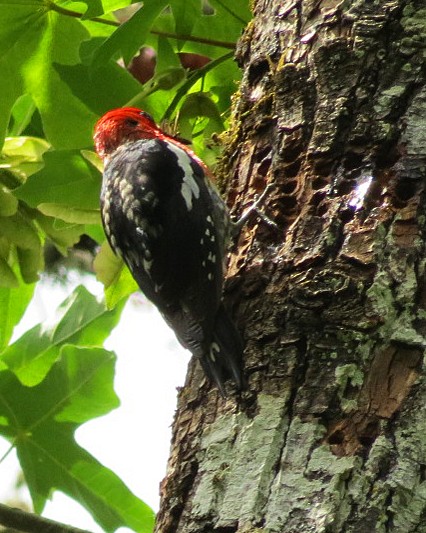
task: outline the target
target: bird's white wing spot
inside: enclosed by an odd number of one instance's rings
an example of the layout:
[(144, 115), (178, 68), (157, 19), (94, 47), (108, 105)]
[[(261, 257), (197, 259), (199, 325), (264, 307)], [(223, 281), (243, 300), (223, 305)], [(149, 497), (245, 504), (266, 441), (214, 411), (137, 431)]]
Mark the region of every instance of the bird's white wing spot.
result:
[(121, 196), (123, 199), (130, 194), (132, 194), (133, 188), (131, 184), (125, 180), (123, 180), (118, 183), (118, 186)]
[(106, 232), (108, 233), (110, 230), (110, 216), (109, 212), (107, 208), (104, 208), (102, 213), (103, 215), (104, 224)]
[(139, 255), (134, 251), (132, 250), (127, 253), (127, 259), (132, 266), (140, 267), (140, 262)]
[(150, 270), (153, 262), (154, 261), (150, 260), (143, 259), (143, 266), (146, 272), (149, 273)]
[(194, 177), (194, 173), (191, 164), (191, 160), (184, 150), (170, 143), (167, 144), (168, 149), (176, 155), (178, 165), (183, 171), (183, 179), (181, 187), (181, 193), (184, 199), (187, 209), (190, 211), (192, 207), (193, 198), (198, 199), (200, 195), (200, 189)]
[(216, 360), (216, 354), (219, 354), (220, 350), (220, 349), (219, 345), (215, 342), (212, 342), (210, 346), (210, 349), (209, 354), (210, 358), (214, 363)]

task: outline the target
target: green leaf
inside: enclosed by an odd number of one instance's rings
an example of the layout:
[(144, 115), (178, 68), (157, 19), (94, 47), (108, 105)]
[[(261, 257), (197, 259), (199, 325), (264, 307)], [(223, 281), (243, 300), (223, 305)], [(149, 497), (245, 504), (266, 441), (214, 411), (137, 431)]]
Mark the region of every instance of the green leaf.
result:
[(163, 70), (154, 76), (152, 80), (152, 83), (157, 89), (168, 90), (174, 87), (180, 83), (185, 79), (186, 75), (185, 69), (181, 67), (170, 67)]
[[(15, 57), (17, 52), (13, 51), (9, 53), (7, 58), (5, 59), (2, 53), (0, 53), (0, 70), (2, 74), (2, 82), (0, 85), (0, 148), (3, 144), (9, 122), (10, 113), (14, 103), (23, 91), (23, 85), (22, 80), (16, 69), (16, 62), (19, 60)], [(4, 18), (2, 12), (2, 26), (8, 26), (12, 22)], [(1, 37), (1, 32), (0, 34), (0, 50), (4, 50), (5, 55), (8, 51), (7, 48), (2, 48), (4, 40)]]
[(185, 82), (180, 86), (171, 102), (169, 104), (161, 120), (169, 120), (184, 97), (193, 90), (195, 91), (196, 84), (205, 79), (208, 74), (219, 67), (223, 63), (227, 63), (233, 56), (233, 52), (230, 52), (210, 62), (203, 67), (191, 73)]
[(61, 149), (90, 146), (91, 142), (93, 124), (96, 118), (79, 100), (75, 98), (67, 85), (63, 83), (53, 67), (53, 63), (68, 64), (75, 64), (79, 62), (79, 49), (81, 42), (89, 37), (82, 24), (74, 19), (49, 12), (37, 29), (37, 41), (35, 49), (22, 68), (22, 72), (28, 92), (31, 94), (40, 112), (46, 137), (56, 148)]
[[(15, 326), (20, 321), (33, 294), (35, 286), (34, 284), (22, 284), (17, 284), (15, 288), (10, 288), (0, 287), (0, 307), (1, 311), (0, 316), (0, 352), (6, 347), (12, 335)], [(0, 279), (4, 280), (2, 271), (0, 273)], [(2, 259), (0, 256), (0, 272), (1, 268)], [(14, 278), (17, 281), (16, 275)]]
[(35, 216), (38, 224), (59, 250), (59, 251), (65, 255), (68, 249), (78, 242), (85, 229), (83, 225), (66, 223), (60, 220), (50, 217), (44, 216), (38, 211)]
[(41, 244), (36, 227), (31, 220), (24, 216), (21, 212), (17, 212), (16, 214), (8, 217), (0, 217), (0, 235), (2, 235), (11, 242), (25, 249), (29, 249), (38, 250), (41, 246)]
[(8, 290), (19, 287), (19, 283), (18, 279), (12, 269), (4, 258), (0, 256), (0, 290), (4, 289)]
[(128, 269), (120, 258), (116, 256), (106, 241), (104, 242), (94, 261), (94, 269), (98, 280), (104, 284), (105, 288), (105, 295), (107, 307), (110, 309), (114, 308), (120, 301), (139, 290), (139, 288)]
[(18, 201), (11, 191), (7, 187), (0, 185), (0, 217), (7, 217), (13, 215), (17, 212), (18, 206)]
[(172, 8), (175, 21), (175, 31), (177, 35), (185, 35), (189, 36), (192, 35), (194, 26), (198, 18), (202, 16), (202, 6), (200, 0), (172, 0), (170, 4)]
[[(172, 14), (166, 10), (156, 19), (151, 32), (158, 35), (175, 34), (180, 35), (181, 39), (171, 41), (176, 51), (193, 53), (203, 55), (214, 59), (222, 55), (225, 49), (234, 49), (242, 31), (251, 17), (246, 0), (237, 0), (230, 9), (230, 1), (226, 5), (219, 0), (215, 4), (215, 13), (206, 14), (200, 10), (200, 2), (193, 2), (189, 3), (185, 0), (173, 0), (170, 4), (172, 8)], [(148, 38), (147, 44), (155, 47), (155, 40), (152, 36)], [(184, 40), (189, 34), (193, 40)]]
[[(214, 3), (215, 11), (215, 15), (204, 15), (197, 17), (192, 33), (195, 36), (200, 36), (212, 41), (220, 41), (231, 44), (236, 44), (241, 35), (242, 31), (251, 18), (251, 15), (248, 9), (248, 2), (245, 0), (239, 0), (232, 2), (219, 0)], [(195, 43), (187, 41), (181, 51), (195, 52), (212, 57), (223, 54), (223, 48), (201, 43)]]
[(94, 65), (99, 66), (104, 65), (119, 52), (120, 52), (126, 64), (128, 64), (135, 54), (145, 43), (148, 33), (153, 23), (158, 16), (168, 3), (168, 0), (145, 0), (141, 8), (128, 20), (123, 24), (102, 44), (94, 55)]
[(107, 110), (122, 106), (136, 94), (140, 91), (142, 87), (140, 83), (133, 78), (130, 73), (115, 63), (109, 61), (95, 69), (80, 64), (71, 66), (55, 64), (55, 68), (63, 81), (71, 90), (76, 97), (80, 100), (92, 111), (98, 115), (104, 114)]
[(94, 269), (98, 280), (103, 283), (104, 287), (107, 288), (113, 284), (118, 278), (124, 265), (123, 260), (114, 253), (106, 240), (102, 245), (94, 261)]
[(35, 137), (23, 136), (18, 137), (6, 137), (2, 152), (4, 162), (0, 164), (0, 168), (6, 168), (21, 177), (21, 182), (26, 180), (25, 179), (39, 170), (43, 167), (43, 154), (48, 151), (51, 147), (49, 143), (43, 139)]
[(104, 303), (98, 302), (95, 297), (84, 288), (80, 286), (64, 301), (58, 309), (53, 323), (37, 325), (28, 331), (4, 351), (2, 359), (24, 385), (29, 386), (35, 386), (41, 382), (59, 357), (61, 347), (66, 343), (71, 343), (82, 346), (101, 346), (118, 320), (123, 306), (117, 306), (114, 311), (107, 310)]
[(250, 9), (250, 3), (246, 0), (209, 0), (209, 2), (217, 11), (221, 19), (225, 20), (232, 19), (242, 26), (244, 26), (250, 21), (252, 17), (252, 13)]
[(147, 98), (154, 93), (160, 90), (167, 90), (169, 91), (182, 82), (186, 76), (186, 71), (181, 67), (171, 67), (156, 74), (144, 85), (144, 89), (140, 92), (125, 105), (130, 106), (135, 106), (137, 107), (143, 105), (144, 109), (147, 109)]
[(29, 178), (26, 183), (15, 191), (17, 197), (33, 207), (43, 203), (55, 203), (77, 208), (93, 210), (98, 209), (101, 180), (100, 174), (82, 155), (77, 149), (68, 151), (61, 151), (47, 152), (44, 157), (45, 164), (44, 168)]
[(36, 282), (39, 278), (39, 273), (42, 269), (44, 264), (43, 251), (41, 246), (36, 249), (24, 249), (19, 247), (17, 248), (19, 265), (21, 275), (24, 282), (28, 284)]
[(22, 158), (36, 162), (41, 162), (43, 154), (50, 149), (49, 143), (43, 139), (35, 137), (25, 136), (20, 136), (16, 137), (7, 137), (1, 154), (9, 158)]
[(168, 69), (171, 67), (182, 68), (179, 58), (170, 42), (170, 40), (164, 37), (160, 36), (158, 38), (157, 50), (156, 65), (155, 72), (159, 73)]
[(96, 152), (89, 150), (81, 150), (82, 155), (91, 165), (95, 167), (95, 168), (99, 173), (103, 173), (103, 163), (99, 156), (98, 156)]
[(119, 275), (112, 285), (105, 290), (105, 296), (106, 304), (109, 309), (114, 309), (117, 304), (121, 302), (123, 298), (126, 298), (132, 294), (140, 290), (136, 282), (132, 276), (127, 266), (123, 265)]
[[(83, 3), (87, 5), (87, 9), (83, 16), (83, 18), (87, 18), (96, 17), (104, 13), (104, 9), (103, 5), (102, 0), (91, 0), (83, 1), (85, 0), (81, 0), (77, 3)], [(70, 8), (74, 7), (71, 5), (75, 2), (71, 2)]]
[(33, 100), (29, 94), (24, 94), (18, 98), (14, 104), (11, 115), (12, 120), (12, 124), (8, 132), (8, 136), (17, 136), (21, 135), (25, 128), (27, 127), (36, 108)]
[[(104, 13), (108, 13), (127, 6), (133, 2), (130, 0), (78, 0), (77, 5), (82, 3), (87, 4), (87, 9), (84, 15), (84, 19), (96, 17)], [(71, 2), (71, 7), (74, 2)]]
[(188, 94), (180, 109), (179, 116), (179, 131), (184, 138), (192, 138), (193, 127), (192, 120), (201, 117), (207, 117), (209, 124), (209, 132), (210, 134), (216, 131), (222, 131), (224, 126), (216, 105), (206, 93), (200, 92)]
[(65, 398), (60, 410), (55, 416), (55, 420), (59, 422), (71, 422), (82, 424), (94, 418), (104, 415), (114, 408), (118, 407), (120, 402), (113, 389), (115, 355), (101, 348), (84, 348), (68, 345), (64, 345), (61, 351), (60, 365), (63, 367), (64, 373), (67, 377), (68, 390), (72, 392), (72, 402)]
[(12, 106), (19, 96), (25, 93), (30, 94), (41, 115), (45, 134), (52, 145), (58, 148), (71, 148), (90, 146), (92, 127), (96, 117), (75, 97), (53, 68), (53, 62), (68, 65), (80, 63), (79, 49), (82, 42), (91, 36), (80, 21), (72, 17), (64, 16), (50, 10), (48, 3), (42, 0), (30, 2), (14, 2), (2, 0), (0, 3), (2, 12), (2, 23), (0, 31), (0, 69), (2, 73), (2, 83), (0, 87), (0, 144), (3, 139)]
[(112, 389), (115, 355), (101, 348), (80, 348), (73, 346), (63, 346), (61, 356), (41, 383), (34, 387), (25, 387), (8, 371), (0, 371), (0, 417), (4, 422), (0, 427), (0, 432), (14, 444), (37, 512), (41, 512), (53, 490), (59, 490), (74, 498), (87, 508), (105, 531), (112, 532), (123, 525), (143, 533), (151, 533), (153, 526), (153, 513), (149, 507), (132, 494), (115, 474), (103, 466), (75, 442), (74, 433), (79, 424), (93, 417), (102, 415), (117, 407), (119, 402)]
[(42, 203), (38, 205), (38, 209), (45, 215), (58, 218), (68, 223), (81, 224), (101, 224), (99, 208), (98, 210), (81, 209), (65, 206), (67, 205), (52, 203)]
[(105, 239), (105, 235), (103, 229), (100, 225), (86, 225), (85, 228), (85, 234), (86, 234), (99, 244), (103, 243)]
[(10, 242), (5, 238), (0, 236), (0, 257), (1, 257), (7, 260), (9, 259), (12, 249), (13, 248)]

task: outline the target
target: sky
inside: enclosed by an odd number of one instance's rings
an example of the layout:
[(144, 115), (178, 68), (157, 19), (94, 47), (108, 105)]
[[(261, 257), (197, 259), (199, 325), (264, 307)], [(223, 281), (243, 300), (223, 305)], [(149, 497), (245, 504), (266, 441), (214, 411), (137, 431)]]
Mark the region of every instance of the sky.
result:
[[(171, 426), (176, 405), (177, 387), (183, 386), (190, 354), (179, 345), (174, 336), (157, 311), (139, 292), (131, 297), (122, 314), (120, 322), (106, 342), (104, 347), (117, 353), (115, 390), (121, 401), (120, 407), (107, 415), (84, 424), (76, 433), (76, 441), (98, 460), (117, 474), (132, 491), (156, 511), (159, 504), (159, 484), (165, 474), (170, 444)], [(21, 322), (14, 331), (15, 339), (34, 325), (50, 317), (56, 308), (82, 280), (74, 275), (66, 287), (46, 281), (38, 283), (34, 298)], [(43, 516), (98, 533), (103, 533), (87, 512), (73, 500), (55, 491), (52, 501), (47, 504)], [(0, 501), (4, 502), (11, 496), (19, 468), (15, 453), (11, 453), (0, 465)], [(104, 287), (93, 278), (86, 276), (82, 282), (95, 295), (101, 295)], [(9, 449), (9, 443), (0, 438), (0, 457)], [(25, 490), (22, 494), (26, 501), (31, 501)], [(130, 531), (122, 527), (118, 532)]]

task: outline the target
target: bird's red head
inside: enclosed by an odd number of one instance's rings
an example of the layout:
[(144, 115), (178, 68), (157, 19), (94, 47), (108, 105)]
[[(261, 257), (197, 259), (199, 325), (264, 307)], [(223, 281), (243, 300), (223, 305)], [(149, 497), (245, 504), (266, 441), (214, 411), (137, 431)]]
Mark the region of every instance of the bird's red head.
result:
[(140, 109), (131, 107), (125, 107), (112, 110), (103, 115), (96, 124), (94, 132), (94, 137), (95, 147), (98, 154), (103, 160), (107, 159), (119, 146), (127, 142), (142, 139), (163, 138), (164, 134), (160, 128), (155, 123), (151, 116)]
[(150, 115), (141, 109), (129, 107), (115, 109), (108, 112), (99, 119), (95, 126), (94, 133), (94, 140), (96, 151), (105, 164), (108, 163), (109, 157), (116, 151), (118, 147), (128, 142), (144, 139), (156, 139), (165, 140), (177, 146), (183, 150), (202, 167), (205, 173), (213, 180), (213, 177), (210, 171), (202, 160), (180, 139), (166, 133), (158, 126)]

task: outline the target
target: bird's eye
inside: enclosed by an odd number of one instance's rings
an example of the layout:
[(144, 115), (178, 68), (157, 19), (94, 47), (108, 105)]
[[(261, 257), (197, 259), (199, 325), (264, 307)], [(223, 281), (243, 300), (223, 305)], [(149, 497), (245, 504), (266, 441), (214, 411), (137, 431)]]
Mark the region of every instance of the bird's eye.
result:
[(126, 125), (133, 127), (134, 127), (138, 125), (138, 121), (135, 119), (127, 118), (125, 121)]
[(154, 120), (152, 116), (148, 113), (144, 111), (142, 111), (141, 110), (140, 115), (143, 117), (149, 120), (154, 123)]

